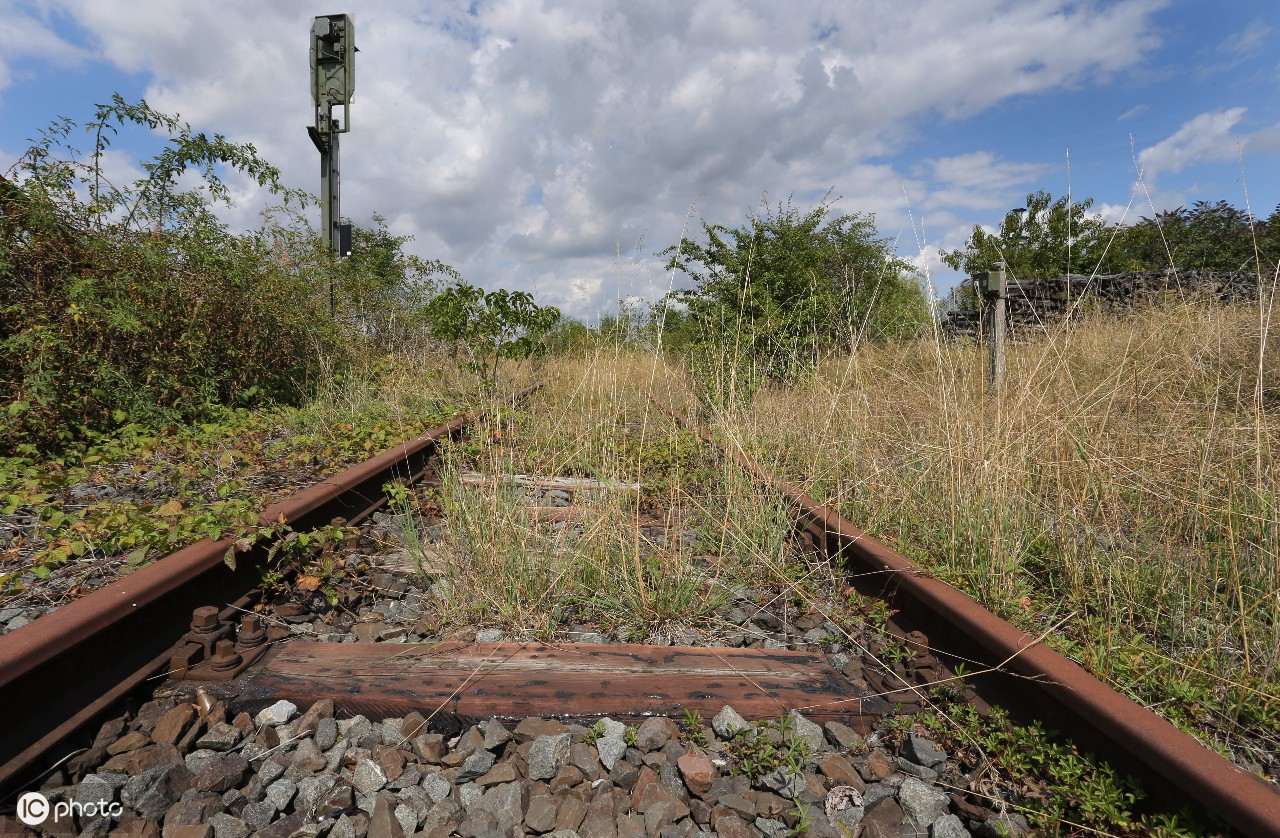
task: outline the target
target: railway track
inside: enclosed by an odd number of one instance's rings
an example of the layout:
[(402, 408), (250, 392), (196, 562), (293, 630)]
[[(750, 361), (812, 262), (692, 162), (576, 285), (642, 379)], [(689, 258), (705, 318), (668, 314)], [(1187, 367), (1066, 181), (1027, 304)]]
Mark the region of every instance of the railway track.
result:
[[(198, 834), (345, 834), (483, 834), (494, 829), (548, 832), (572, 821), (581, 834), (759, 834), (800, 825), (812, 807), (824, 817), (817, 828), (880, 834), (937, 823), (935, 830), (995, 827), (1001, 806), (972, 795), (974, 778), (956, 768), (921, 729), (885, 756), (875, 725), (885, 715), (927, 707), (932, 689), (953, 685), (956, 662), (968, 665), (972, 702), (1022, 708), (1143, 781), (1156, 799), (1212, 813), (1242, 835), (1280, 834), (1280, 794), (995, 616), (737, 452), (742, 469), (789, 500), (796, 544), (844, 574), (849, 585), (897, 611), (888, 627), (905, 653), (889, 666), (855, 640), (838, 654), (823, 654), (822, 642), (842, 632), (819, 614), (779, 615), (744, 595), (734, 602), (728, 645), (622, 643), (583, 629), (543, 643), (482, 634), (464, 642), (436, 639), (416, 615), (415, 598), (451, 592), (420, 589), (414, 575), (374, 568), (367, 579), (375, 600), (354, 625), (329, 625), (298, 603), (267, 600), (258, 585), (269, 544), (257, 545), (232, 569), (223, 561), (232, 541), (195, 544), (0, 638), (0, 718), (23, 721), (0, 728), (0, 798), (10, 807), (38, 788), (68, 804), (101, 795), (128, 814), (105, 820), (80, 813), (75, 828), (99, 835), (113, 828)], [(469, 414), (262, 511), (263, 524), (286, 523), (297, 532), (332, 523), (370, 527), (388, 503), (383, 486), (431, 482), (441, 443), (458, 438), (480, 417)], [(587, 490), (583, 484), (529, 481), (520, 489), (541, 502)], [(727, 772), (768, 750), (774, 761), (745, 787)], [(754, 745), (733, 730), (740, 718), (780, 720)], [(568, 526), (575, 509), (566, 505), (538, 506), (534, 517)], [(809, 767), (789, 774), (779, 766), (788, 754)], [(637, 532), (661, 531), (671, 522), (637, 521)], [(342, 774), (344, 780), (321, 790), (314, 777)], [(699, 759), (699, 751), (736, 762), (729, 766)], [(268, 761), (282, 769), (273, 780), (260, 773)], [(223, 816), (210, 833), (199, 824)], [(807, 735), (805, 751), (787, 750)]]

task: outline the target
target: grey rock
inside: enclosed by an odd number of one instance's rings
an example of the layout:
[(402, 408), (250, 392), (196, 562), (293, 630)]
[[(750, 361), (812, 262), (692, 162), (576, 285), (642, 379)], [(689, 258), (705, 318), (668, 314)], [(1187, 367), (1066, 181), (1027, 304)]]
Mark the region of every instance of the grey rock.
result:
[(375, 726), (380, 734), (382, 744), (397, 747), (405, 740), (400, 719), (386, 719), (379, 725)]
[(607, 771), (612, 771), (615, 764), (625, 755), (628, 746), (620, 736), (616, 738), (606, 736), (596, 740), (596, 746), (600, 761)]
[(511, 740), (512, 734), (495, 718), (481, 722), (478, 726), (484, 735), (483, 746), (486, 750), (494, 751)]
[(121, 775), (109, 775), (112, 779), (95, 774), (88, 774), (83, 777), (76, 790), (74, 801), (82, 807), (91, 804), (109, 804), (115, 801), (117, 790), (124, 784), (114, 782), (114, 778), (124, 777)]
[(595, 632), (590, 632), (580, 631), (578, 632), (568, 632), (568, 638), (570, 642), (598, 644), (603, 644), (608, 643), (608, 639), (605, 635)]
[(502, 641), (503, 637), (503, 632), (499, 629), (484, 629), (476, 633), (476, 642), (481, 643), (493, 643)]
[(929, 830), (930, 838), (971, 838), (971, 834), (958, 817), (952, 814), (946, 814), (939, 818), (930, 825)]
[(240, 817), (242, 821), (250, 827), (256, 830), (267, 826), (274, 820), (279, 811), (269, 799), (249, 804), (243, 809)]
[(276, 781), (285, 773), (286, 767), (282, 764), (269, 756), (261, 765), (258, 770), (258, 781), (265, 787)]
[(846, 808), (836, 811), (832, 818), (832, 822), (839, 831), (842, 826), (848, 830), (848, 834), (855, 834), (865, 815), (866, 806), (847, 806)]
[(627, 726), (623, 723), (612, 719), (608, 717), (604, 717), (598, 722), (604, 730), (603, 737), (622, 739), (626, 735)]
[(898, 769), (904, 773), (923, 780), (930, 781), (936, 780), (939, 776), (937, 772), (930, 768), (915, 763), (902, 757), (896, 759)]
[(357, 838), (357, 833), (355, 821), (346, 815), (343, 815), (338, 818), (329, 831), (329, 838)]
[(423, 782), (422, 786), (430, 800), (434, 803), (438, 803), (448, 797), (453, 790), (453, 786), (445, 776), (439, 772), (435, 772), (428, 775)]
[(280, 725), (289, 721), (297, 712), (297, 706), (286, 700), (281, 700), (260, 711), (254, 719), (258, 726), (269, 725)]
[(369, 719), (362, 715), (358, 715), (348, 719), (338, 720), (338, 734), (351, 742), (356, 742), (365, 733), (372, 729), (372, 724)]
[(463, 815), (461, 807), (454, 800), (448, 800), (434, 806), (427, 815), (421, 826), (421, 834), (432, 835), (446, 835), (461, 822)]
[(729, 705), (725, 705), (712, 720), (712, 727), (718, 738), (726, 740), (730, 739), (738, 733), (748, 727), (747, 721)]
[(949, 800), (945, 794), (913, 777), (907, 777), (898, 792), (897, 798), (906, 814), (922, 826), (929, 826), (947, 812)]
[(298, 781), (298, 792), (294, 802), (294, 811), (310, 811), (337, 784), (338, 780), (337, 776), (321, 774), (313, 777), (308, 777)]
[(404, 790), (418, 786), (422, 779), (421, 770), (417, 763), (410, 762), (403, 769), (400, 776), (388, 783), (388, 787), (395, 790)]
[(334, 746), (336, 742), (338, 729), (336, 720), (330, 717), (326, 717), (319, 720), (313, 737), (317, 747), (322, 751), (327, 751)]
[(766, 638), (763, 643), (763, 648), (771, 650), (784, 650), (788, 648), (787, 643), (771, 638)]
[(226, 722), (219, 722), (211, 729), (200, 737), (196, 742), (197, 747), (218, 752), (230, 751), (239, 743), (243, 735), (239, 729)]
[[(491, 752), (482, 748), (475, 751), (467, 757), (460, 768), (455, 780), (458, 783), (467, 783), (483, 775), (496, 763), (496, 756)], [(531, 751), (530, 756), (530, 765), (532, 766), (533, 755)]]
[(387, 777), (379, 764), (368, 758), (362, 758), (358, 762), (353, 772), (352, 783), (357, 790), (365, 794), (372, 794), (382, 789), (387, 784)]
[(802, 636), (805, 643), (816, 645), (827, 643), (833, 639), (831, 635), (823, 629), (817, 628), (807, 632)]
[(505, 831), (521, 824), (528, 804), (528, 791), (525, 783), (513, 782), (492, 787), (471, 805), (468, 810), (469, 816), (479, 812), (487, 812), (492, 814), (497, 822), (499, 830)]
[(399, 823), (406, 836), (411, 836), (415, 834), (420, 822), (416, 811), (413, 806), (402, 803), (395, 808), (394, 817)]
[(815, 753), (827, 750), (826, 740), (822, 727), (805, 717), (795, 709), (788, 714), (794, 733), (808, 741), (810, 748), (810, 753)]
[(484, 795), (484, 789), (474, 783), (468, 783), (458, 787), (458, 797), (464, 810), (469, 810), (472, 805)]
[(527, 758), (527, 775), (530, 780), (549, 780), (555, 777), (558, 772), (568, 759), (570, 751), (570, 734), (566, 732), (555, 736), (539, 736), (534, 740)]
[(217, 752), (206, 749), (200, 749), (187, 754), (184, 758), (184, 763), (193, 774), (198, 772), (206, 763), (218, 756)]
[(270, 800), (276, 807), (278, 811), (283, 812), (287, 810), (297, 792), (297, 785), (286, 779), (280, 779), (268, 786), (265, 791), (266, 799)]
[(827, 736), (832, 744), (843, 749), (855, 749), (861, 747), (865, 740), (859, 733), (852, 728), (839, 722), (831, 721), (824, 725)]
[(931, 768), (946, 760), (949, 755), (934, 742), (912, 733), (903, 743), (899, 751), (899, 755), (918, 764)]
[(788, 831), (786, 824), (781, 821), (757, 817), (753, 824), (768, 838), (786, 838)]
[(884, 783), (874, 783), (867, 786), (863, 792), (863, 805), (867, 808), (871, 807), (881, 800), (896, 795), (896, 789)]
[(212, 816), (209, 822), (213, 829), (215, 838), (247, 838), (251, 833), (250, 827), (241, 818), (225, 813), (219, 813)]
[(781, 768), (764, 775), (758, 780), (757, 785), (767, 788), (788, 799), (793, 800), (801, 794), (806, 788), (806, 783), (802, 774), (787, 775)]
[(145, 819), (159, 821), (165, 813), (192, 785), (193, 775), (185, 765), (170, 764), (156, 767), (133, 777), (128, 780), (121, 791), (121, 802), (135, 811)]

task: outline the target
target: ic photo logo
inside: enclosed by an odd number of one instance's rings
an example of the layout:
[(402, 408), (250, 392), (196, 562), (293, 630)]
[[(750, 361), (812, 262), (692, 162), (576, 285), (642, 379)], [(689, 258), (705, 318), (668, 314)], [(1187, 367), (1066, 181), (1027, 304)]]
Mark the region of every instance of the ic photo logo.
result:
[(41, 792), (26, 792), (18, 799), (17, 812), (18, 819), (27, 826), (36, 827), (43, 825), (51, 818), (55, 824), (74, 815), (82, 819), (106, 816), (118, 818), (123, 814), (123, 805), (118, 802), (85, 803), (60, 801), (52, 804)]
[(19, 820), (26, 825), (35, 827), (44, 823), (50, 813), (50, 805), (48, 799), (42, 794), (38, 792), (26, 792), (19, 798), (17, 813)]

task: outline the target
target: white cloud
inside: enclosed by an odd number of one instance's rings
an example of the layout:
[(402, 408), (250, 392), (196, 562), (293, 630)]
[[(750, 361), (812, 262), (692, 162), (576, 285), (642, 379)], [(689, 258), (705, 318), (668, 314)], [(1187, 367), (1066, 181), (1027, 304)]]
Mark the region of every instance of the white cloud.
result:
[(1243, 138), (1232, 135), (1232, 128), (1241, 120), (1247, 109), (1242, 107), (1203, 113), (1185, 123), (1173, 134), (1156, 144), (1139, 151), (1138, 163), (1149, 182), (1153, 182), (1159, 172), (1177, 172), (1199, 162), (1229, 159), (1237, 153)]
[[(1159, 44), (1152, 19), (1164, 0), (978, 0), (960, 5), (944, 0), (817, 0), (803, 5), (736, 1), (579, 4), (562, 0), (433, 1), (415, 9), (391, 0), (368, 0), (355, 10), (358, 55), (351, 133), (342, 136), (344, 212), (359, 223), (378, 210), (423, 253), (453, 263), (474, 283), (529, 288), (584, 313), (611, 299), (616, 246), (645, 236), (655, 251), (677, 240), (692, 201), (705, 219), (737, 224), (765, 192), (772, 201), (817, 199), (832, 185), (848, 210), (874, 211), (887, 236), (908, 228), (901, 191), (923, 194), (926, 174), (943, 182), (943, 192), (925, 206), (996, 207), (1005, 191), (1034, 176), (1035, 166), (977, 154), (932, 161), (932, 170), (907, 176), (880, 160), (910, 142), (922, 122), (968, 117), (1010, 97), (1093, 84), (1139, 63)], [(317, 190), (317, 156), (303, 130), (311, 120), (306, 49), (313, 4), (299, 0), (175, 4), (161, 0), (46, 0), (88, 30), (100, 55), (122, 69), (146, 73), (150, 103), (237, 141), (251, 141), (294, 185)]]
[(13, 63), (28, 59), (36, 59), (49, 62), (57, 67), (65, 67), (77, 64), (87, 59), (91, 54), (86, 48), (69, 42), (57, 34), (47, 11), (33, 13), (12, 0), (0, 0), (0, 19), (4, 19), (5, 35), (0, 41), (0, 92), (10, 86), (14, 80)]
[[(1015, 188), (1032, 182), (1047, 173), (1052, 167), (1043, 164), (1008, 161), (988, 151), (979, 151), (966, 154), (926, 160), (926, 164), (938, 186), (929, 195), (929, 206), (942, 207), (946, 206), (976, 209), (996, 209), (1014, 200)], [(1017, 194), (1016, 199), (1020, 200), (1023, 194)]]
[(1119, 116), (1117, 117), (1116, 121), (1124, 121), (1140, 115), (1149, 109), (1149, 105), (1140, 103), (1127, 110)]

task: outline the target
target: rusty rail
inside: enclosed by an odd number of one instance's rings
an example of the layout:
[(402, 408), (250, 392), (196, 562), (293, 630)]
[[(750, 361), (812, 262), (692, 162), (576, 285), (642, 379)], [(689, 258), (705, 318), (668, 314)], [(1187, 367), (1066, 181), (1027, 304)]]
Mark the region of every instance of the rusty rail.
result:
[[(264, 544), (241, 556), (234, 571), (223, 560), (234, 540), (201, 541), (66, 605), (0, 638), (0, 717), (8, 720), (0, 729), (0, 794), (14, 790), (58, 747), (142, 683), (168, 666), (170, 647), (187, 629), (194, 608), (213, 602), (232, 604), (222, 611), (222, 619), (234, 619), (259, 581), (257, 569), (267, 550)], [(265, 524), (283, 520), (296, 530), (322, 526), (339, 517), (354, 525), (370, 516), (388, 502), (381, 489), (389, 481), (417, 482), (426, 474), (440, 439), (458, 436), (466, 426), (484, 415), (473, 411), (263, 509), (259, 519)], [(541, 387), (540, 383), (515, 393), (512, 399), (518, 401)]]
[(852, 572), (850, 582), (862, 593), (884, 599), (900, 611), (898, 621), (931, 637), (946, 637), (946, 649), (932, 648), (942, 658), (952, 656), (995, 668), (976, 685), (979, 693), (1010, 707), (1035, 707), (1033, 715), (1121, 769), (1141, 778), (1152, 795), (1176, 809), (1194, 802), (1248, 836), (1280, 835), (1280, 793), (1260, 778), (1246, 772), (1151, 711), (1115, 691), (1069, 659), (985, 609), (970, 596), (926, 574), (907, 558), (851, 524), (834, 510), (806, 495), (800, 488), (782, 480), (739, 450), (730, 451), (704, 430), (659, 403), (674, 420), (735, 459), (758, 480), (775, 488), (790, 501), (795, 523), (818, 551), (830, 560), (844, 563)]

